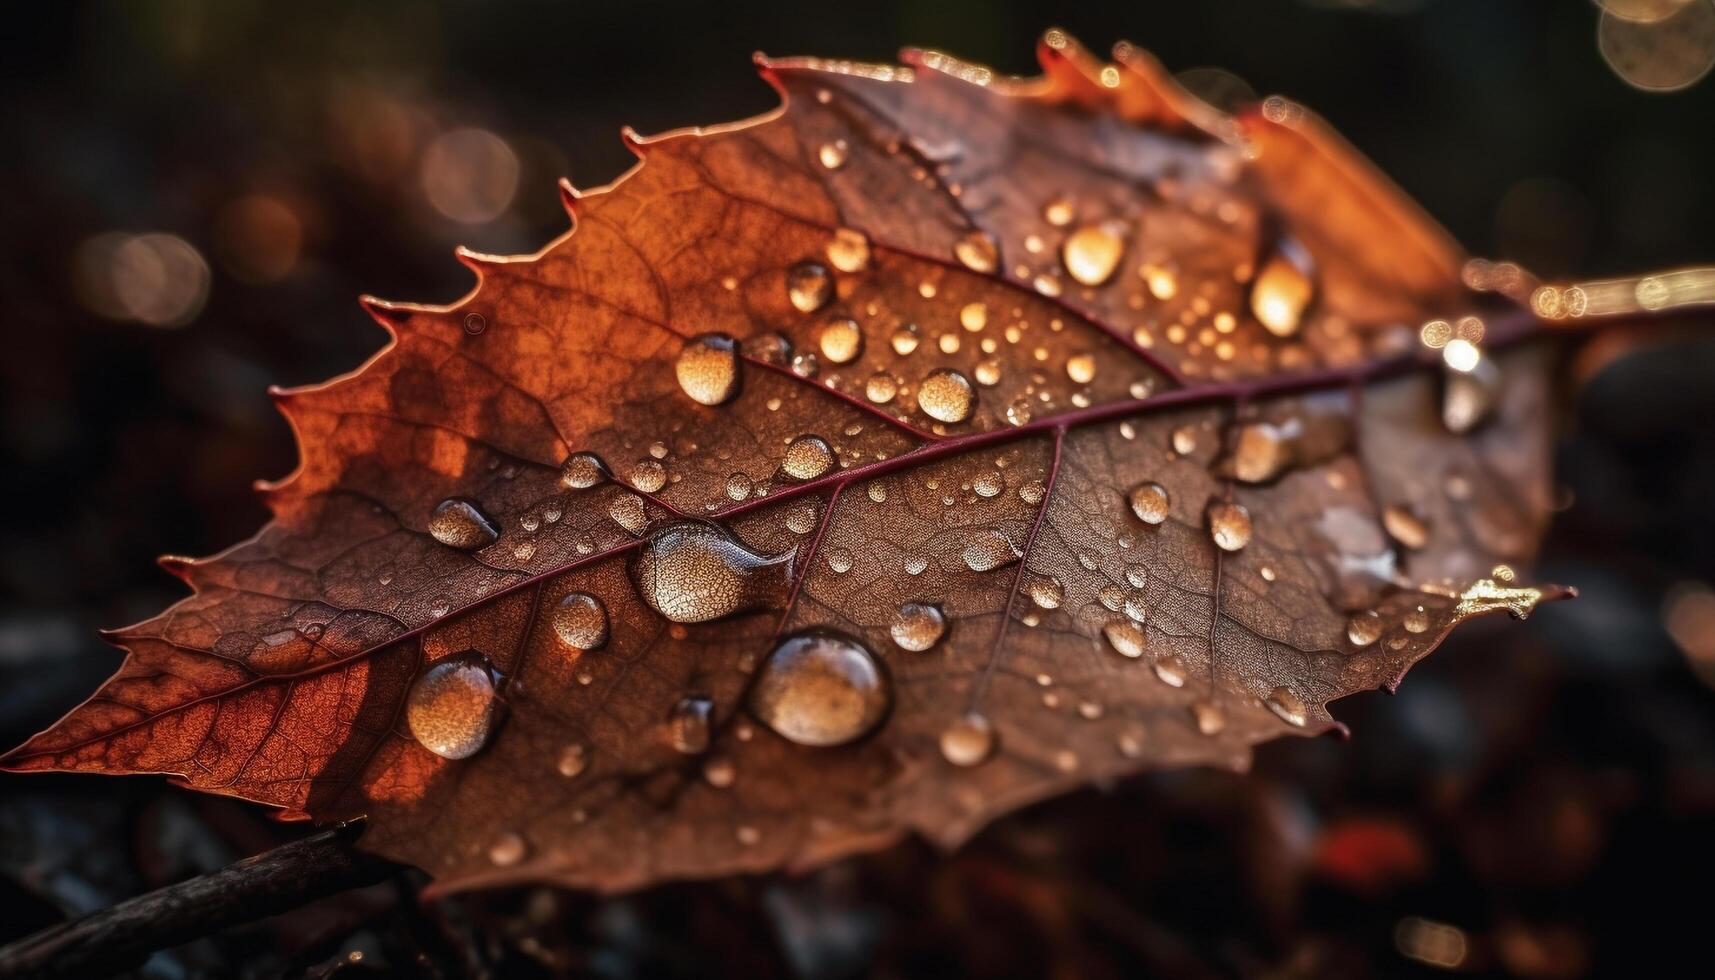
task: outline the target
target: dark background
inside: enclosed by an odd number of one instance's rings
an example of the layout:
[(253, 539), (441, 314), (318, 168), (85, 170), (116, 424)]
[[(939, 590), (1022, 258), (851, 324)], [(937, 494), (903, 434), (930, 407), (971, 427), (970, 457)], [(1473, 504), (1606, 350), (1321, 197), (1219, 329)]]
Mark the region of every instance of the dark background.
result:
[[(1477, 254), (1515, 259), (1546, 276), (1609, 274), (1715, 260), (1715, 77), (1673, 96), (1636, 92), (1607, 69), (1594, 43), (1598, 10), (1585, 0), (1139, 1), (1120, 6), (900, 2), (753, 4), (622, 2), (277, 4), (224, 2), (8, 4), (0, 100), (0, 743), (14, 745), (70, 708), (118, 663), (93, 631), (150, 616), (181, 593), (152, 563), (160, 552), (206, 554), (250, 534), (266, 517), (248, 484), (289, 471), (295, 452), (263, 389), (321, 380), (358, 365), (382, 340), (354, 297), (450, 301), (471, 283), (450, 250), (531, 251), (565, 227), (553, 179), (600, 185), (631, 164), (616, 134), (738, 119), (775, 105), (748, 63), (752, 50), (888, 61), (902, 44), (942, 48), (1007, 71), (1028, 72), (1040, 30), (1058, 23), (1099, 51), (1123, 37), (1150, 49), (1173, 71), (1213, 65), (1318, 109)], [(1664, 610), (1715, 575), (1714, 344), (1686, 337), (1670, 343), (1610, 342), (1567, 368), (1559, 475), (1565, 489), (1541, 577), (1578, 584), (1585, 597), (1518, 624), (1474, 624), (1410, 677), (1398, 698), (1364, 694), (1338, 706), (1357, 738), (1265, 746), (1253, 775), (1159, 774), (1048, 803), (1002, 822), (951, 859), (914, 844), (810, 876), (674, 886), (611, 902), (536, 891), (419, 907), (410, 876), (152, 958), (149, 975), (349, 973), (679, 975), (1433, 976), (1437, 957), (1477, 975), (1551, 978), (1708, 970), (1708, 888), (1715, 871), (1715, 700), (1663, 627)], [(225, 863), (291, 836), (252, 807), (183, 793), (154, 778), (0, 777), (0, 941)], [(167, 329), (97, 315), (77, 273), (80, 244), (111, 231), (173, 233), (201, 252), (211, 269), (206, 303), (188, 323)], [(519, 158), (517, 197), (497, 220), (462, 225), (441, 215), (421, 188), (424, 147), (460, 126), (492, 130)], [(281, 206), (288, 226), (235, 224), (233, 204), (258, 194)], [(1708, 616), (1678, 630), (1688, 653), (1711, 655)]]

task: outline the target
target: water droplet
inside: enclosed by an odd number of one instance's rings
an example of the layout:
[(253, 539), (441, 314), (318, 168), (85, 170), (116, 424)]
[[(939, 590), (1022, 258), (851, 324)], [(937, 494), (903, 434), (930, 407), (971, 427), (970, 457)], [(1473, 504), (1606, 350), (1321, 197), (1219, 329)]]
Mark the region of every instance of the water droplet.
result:
[(1211, 536), (1216, 545), (1225, 551), (1234, 552), (1241, 550), (1250, 542), (1253, 528), (1248, 510), (1241, 505), (1228, 502), (1215, 502), (1210, 504), (1207, 513), (1208, 523)]
[(815, 434), (798, 435), (787, 447), (781, 463), (781, 470), (790, 478), (801, 481), (814, 479), (823, 475), (831, 469), (835, 461), (832, 449), (825, 440)]
[(605, 608), (599, 600), (586, 593), (574, 592), (566, 595), (556, 606), (552, 615), (552, 625), (561, 642), (571, 649), (582, 651), (595, 650), (606, 643), (609, 633), (609, 623)]
[(1145, 482), (1132, 489), (1127, 496), (1131, 510), (1138, 519), (1150, 525), (1161, 525), (1169, 516), (1170, 502), (1167, 490), (1159, 483)]
[(902, 325), (895, 330), (890, 339), (891, 346), (899, 356), (907, 356), (914, 352), (920, 344), (921, 336), (919, 327), (913, 323), (908, 323)]
[(1177, 292), (1177, 278), (1173, 271), (1158, 265), (1145, 265), (1140, 270), (1140, 274), (1144, 279), (1150, 292), (1156, 299), (1164, 301), (1173, 299)]
[(731, 337), (723, 334), (708, 333), (692, 338), (681, 351), (675, 366), (676, 375), (683, 392), (699, 404), (712, 406), (721, 404), (731, 399), (738, 389), (739, 373), (735, 343)]
[(1428, 528), (1424, 521), (1408, 508), (1397, 505), (1390, 505), (1383, 510), (1383, 524), (1388, 534), (1401, 545), (1409, 549), (1416, 550), (1422, 549), (1428, 542)]
[(812, 262), (799, 262), (788, 270), (786, 280), (789, 300), (796, 309), (804, 313), (812, 313), (818, 311), (828, 303), (833, 293), (833, 281), (828, 271), (820, 265)]
[(1051, 200), (1045, 205), (1043, 213), (1044, 219), (1051, 225), (1058, 227), (1064, 227), (1070, 224), (1075, 216), (1075, 208), (1073, 203), (1065, 197), (1058, 197)]
[(749, 476), (742, 472), (733, 472), (726, 481), (726, 492), (729, 498), (736, 502), (743, 501), (749, 498), (753, 489), (753, 482)]
[(827, 249), (827, 256), (830, 263), (836, 270), (847, 273), (861, 272), (869, 266), (871, 255), (869, 239), (861, 232), (847, 228), (837, 230)]
[(988, 319), (988, 309), (986, 304), (981, 302), (972, 302), (964, 305), (960, 310), (959, 319), (964, 329), (969, 332), (980, 332), (985, 329)]
[(1041, 503), (1046, 494), (1046, 485), (1039, 481), (1031, 481), (1020, 486), (1018, 494), (1021, 501), (1027, 504), (1034, 505)]
[(703, 767), (703, 777), (710, 786), (717, 788), (728, 788), (734, 783), (736, 776), (736, 768), (732, 760), (723, 756), (716, 756), (707, 759)]
[(750, 825), (741, 825), (735, 829), (735, 836), (739, 843), (747, 847), (754, 846), (761, 841), (761, 833), (759, 829)]
[(1009, 403), (1005, 411), (1006, 419), (1009, 424), (1015, 426), (1022, 426), (1028, 424), (1032, 417), (1032, 409), (1027, 397), (1020, 396)]
[(915, 576), (919, 575), (926, 570), (928, 563), (926, 559), (919, 556), (915, 556), (906, 560), (904, 567), (905, 571), (910, 575)]
[(1122, 607), (1126, 597), (1125, 590), (1116, 584), (1108, 583), (1098, 591), (1098, 599), (1102, 605), (1110, 611), (1119, 611)]
[(1142, 565), (1134, 565), (1128, 567), (1125, 572), (1125, 576), (1128, 582), (1132, 587), (1141, 589), (1147, 584), (1147, 573), (1145, 569)]
[(1372, 644), (1381, 636), (1383, 625), (1380, 616), (1372, 610), (1353, 616), (1347, 625), (1347, 637), (1354, 646), (1363, 647)]
[(1175, 428), (1171, 434), (1170, 440), (1173, 451), (1182, 456), (1190, 455), (1196, 451), (1198, 444), (1198, 437), (1197, 428), (1192, 425), (1184, 425)]
[(1302, 700), (1286, 687), (1276, 687), (1266, 700), (1267, 707), (1285, 722), (1296, 727), (1304, 727), (1308, 721), (1308, 708)]
[(776, 648), (760, 668), (749, 696), (749, 710), (764, 724), (785, 739), (801, 745), (817, 747), (844, 745), (864, 736), (879, 724), (892, 705), (890, 686), (878, 661), (856, 641), (836, 634), (816, 632), (789, 637)]
[(1066, 364), (1066, 372), (1070, 380), (1078, 384), (1089, 384), (1093, 379), (1096, 372), (1096, 363), (1094, 357), (1086, 352), (1070, 357)]
[(976, 394), (969, 380), (959, 372), (951, 369), (942, 368), (934, 371), (924, 378), (919, 386), (917, 397), (919, 407), (930, 417), (945, 423), (957, 423), (965, 421), (971, 414), (976, 398)]
[(865, 387), (865, 394), (867, 399), (874, 404), (885, 404), (893, 400), (899, 388), (893, 376), (884, 371), (880, 371), (871, 376), (868, 380)]
[(1152, 666), (1153, 671), (1161, 682), (1171, 687), (1181, 688), (1187, 683), (1188, 675), (1182, 661), (1175, 654), (1168, 654), (1155, 660)]
[(972, 571), (985, 572), (1011, 564), (1021, 558), (1021, 552), (1008, 536), (999, 530), (990, 529), (978, 532), (963, 551), (963, 560)]
[(744, 342), (744, 348), (750, 356), (769, 364), (780, 366), (788, 364), (793, 352), (793, 347), (789, 339), (779, 332), (770, 331), (753, 336)]
[(1005, 489), (1004, 479), (999, 472), (990, 470), (980, 475), (972, 482), (972, 488), (979, 497), (990, 498), (997, 496)]
[(556, 769), (564, 777), (569, 779), (575, 778), (583, 773), (588, 765), (588, 751), (584, 745), (573, 743), (565, 746), (561, 751), (556, 761)]
[(1430, 623), (1430, 619), (1425, 609), (1421, 605), (1407, 613), (1402, 620), (1402, 624), (1407, 631), (1414, 634), (1420, 634), (1428, 630)]
[(713, 701), (705, 697), (693, 696), (680, 699), (672, 710), (668, 725), (670, 742), (676, 751), (685, 754), (701, 754), (709, 749), (714, 708)]
[(899, 607), (890, 628), (893, 640), (902, 649), (915, 652), (926, 651), (935, 645), (944, 634), (946, 627), (945, 616), (937, 606), (927, 604), (907, 603)]
[(1225, 714), (1214, 704), (1204, 701), (1193, 702), (1189, 709), (1198, 732), (1206, 736), (1213, 736), (1218, 734), (1224, 729), (1226, 722)]
[(488, 546), (497, 540), (499, 532), (491, 520), (470, 500), (456, 497), (444, 500), (435, 508), (428, 522), (428, 529), (431, 535), (443, 545), (464, 550), (472, 550)]
[(820, 335), (820, 348), (822, 353), (831, 363), (838, 364), (848, 363), (858, 356), (862, 348), (862, 334), (858, 323), (850, 318), (840, 317), (830, 320), (823, 328)]
[(643, 499), (635, 494), (623, 493), (616, 496), (609, 504), (608, 512), (611, 519), (629, 533), (639, 534), (646, 528), (648, 521), (646, 510)]
[(983, 273), (993, 273), (997, 267), (999, 258), (998, 247), (993, 238), (980, 231), (971, 231), (960, 239), (954, 246), (955, 254), (959, 261), (971, 270)]
[(1250, 299), (1251, 312), (1262, 325), (1277, 337), (1290, 337), (1298, 332), (1305, 311), (1314, 296), (1311, 261), (1307, 251), (1293, 239), (1284, 239), (1263, 264), (1252, 285)]
[(1228, 475), (1242, 482), (1260, 483), (1272, 480), (1282, 472), (1291, 461), (1291, 445), (1284, 430), (1270, 423), (1257, 422), (1240, 425), (1234, 438), (1231, 456), (1223, 468)]
[(966, 714), (945, 729), (939, 737), (940, 748), (944, 758), (954, 765), (968, 767), (979, 765), (991, 757), (995, 749), (997, 741), (993, 727), (986, 717), (976, 712)]
[(787, 514), (785, 521), (788, 530), (795, 534), (801, 535), (808, 534), (816, 528), (819, 515), (818, 506), (813, 502), (805, 502), (793, 507)]
[(848, 550), (836, 548), (826, 552), (825, 560), (829, 568), (837, 574), (843, 574), (851, 570), (853, 566), (853, 556)]
[(1033, 577), (1029, 582), (1027, 587), (1034, 603), (1039, 607), (1045, 609), (1054, 609), (1059, 607), (1063, 601), (1064, 595), (1063, 585), (1057, 580), (1051, 577)]
[(665, 467), (657, 459), (645, 458), (636, 463), (629, 476), (629, 480), (633, 487), (645, 493), (655, 493), (665, 486), (667, 475)]
[(655, 533), (631, 563), (632, 578), (645, 602), (658, 613), (675, 623), (700, 623), (783, 599), (793, 564), (792, 552), (771, 558), (753, 552), (716, 526), (692, 521), (682, 521), (668, 525)]
[[(1442, 404), (1443, 423), (1451, 433), (1464, 434), (1474, 429), (1491, 414), (1498, 399), (1501, 387), (1500, 371), (1492, 359), (1479, 357), (1471, 362), (1468, 370), (1448, 370), (1445, 374)], [(1450, 349), (1462, 341), (1454, 341), (1445, 349)]]
[(822, 143), (818, 150), (818, 160), (828, 170), (836, 170), (843, 166), (847, 161), (849, 149), (845, 140), (841, 139)]
[(1112, 222), (1081, 227), (1067, 236), (1062, 245), (1062, 262), (1068, 274), (1079, 283), (1086, 286), (1099, 286), (1111, 279), (1123, 256), (1126, 243), (1120, 226)]
[(488, 658), (472, 652), (440, 660), (423, 672), (412, 685), (407, 698), (406, 720), (413, 737), (426, 749), (443, 758), (457, 760), (471, 757), (486, 744), (502, 710), (496, 686), (496, 675)]
[(876, 503), (883, 503), (888, 499), (888, 495), (885, 485), (878, 480), (868, 484), (866, 493), (870, 500)]
[(1145, 651), (1146, 643), (1146, 633), (1133, 621), (1126, 619), (1112, 621), (1103, 626), (1103, 634), (1113, 648), (1122, 655), (1133, 659), (1141, 657)]
[(605, 479), (607, 468), (599, 457), (590, 452), (581, 452), (570, 455), (562, 464), (561, 481), (568, 489), (584, 489), (595, 485)]
[(522, 836), (514, 832), (508, 831), (501, 833), (489, 847), (489, 860), (498, 867), (506, 867), (518, 864), (527, 855), (528, 847)]

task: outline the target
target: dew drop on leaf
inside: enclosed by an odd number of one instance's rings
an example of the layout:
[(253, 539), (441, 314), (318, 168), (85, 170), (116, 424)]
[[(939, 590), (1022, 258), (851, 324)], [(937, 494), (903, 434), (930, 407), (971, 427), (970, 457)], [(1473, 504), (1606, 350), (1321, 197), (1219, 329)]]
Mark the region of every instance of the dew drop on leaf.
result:
[(739, 372), (736, 348), (732, 338), (724, 334), (707, 333), (693, 338), (685, 345), (675, 364), (676, 376), (682, 390), (693, 400), (703, 405), (714, 406), (730, 400), (738, 389)]
[(999, 472), (990, 470), (978, 476), (972, 483), (972, 489), (981, 498), (992, 498), (998, 496), (1005, 488), (1005, 481)]
[(572, 779), (582, 774), (588, 766), (588, 751), (584, 745), (577, 743), (567, 744), (562, 748), (556, 760), (556, 770), (565, 778)]
[(997, 741), (993, 727), (984, 714), (969, 712), (943, 730), (938, 740), (943, 757), (952, 764), (963, 767), (972, 767), (983, 763), (993, 755)]
[(799, 435), (788, 444), (781, 465), (782, 472), (792, 479), (802, 481), (814, 479), (821, 476), (830, 470), (834, 463), (833, 451), (826, 441), (813, 434)]
[(1120, 228), (1110, 223), (1083, 226), (1067, 236), (1062, 245), (1062, 261), (1068, 275), (1081, 284), (1087, 286), (1098, 286), (1109, 281), (1124, 255), (1125, 241)]
[(434, 508), (428, 523), (428, 529), (432, 537), (441, 544), (463, 550), (474, 550), (494, 543), (498, 538), (498, 530), (492, 521), (470, 500), (456, 497), (444, 500)]
[(979, 301), (965, 304), (960, 310), (959, 316), (960, 324), (966, 331), (975, 333), (983, 331), (986, 327), (988, 320), (988, 306), (984, 303)]
[(932, 604), (907, 603), (899, 607), (890, 626), (891, 637), (901, 649), (916, 652), (926, 651), (935, 645), (946, 632), (946, 619), (941, 610)]
[(735, 472), (729, 475), (725, 485), (726, 492), (729, 499), (736, 502), (741, 502), (749, 498), (753, 489), (753, 482), (749, 476), (742, 472)]
[(1172, 432), (1170, 438), (1172, 449), (1178, 454), (1182, 456), (1190, 455), (1196, 451), (1198, 444), (1197, 428), (1189, 424), (1175, 428)]
[(1209, 528), (1212, 540), (1224, 551), (1233, 552), (1241, 550), (1250, 542), (1252, 534), (1252, 521), (1248, 510), (1241, 505), (1228, 502), (1214, 502), (1209, 506), (1207, 514)]
[(1031, 579), (1027, 586), (1033, 602), (1042, 609), (1056, 609), (1063, 603), (1064, 593), (1063, 586), (1056, 578), (1039, 576)]
[(993, 273), (998, 266), (999, 250), (993, 238), (985, 233), (973, 230), (962, 237), (955, 243), (954, 251), (956, 256), (961, 263), (971, 270), (982, 273)]
[(611, 500), (608, 509), (609, 517), (623, 529), (632, 534), (639, 534), (647, 527), (648, 519), (643, 499), (635, 494), (622, 492)]
[(561, 483), (569, 489), (586, 489), (597, 484), (605, 479), (607, 468), (599, 457), (590, 452), (579, 452), (568, 456), (561, 467)]
[(1367, 611), (1354, 616), (1348, 621), (1347, 632), (1348, 639), (1354, 646), (1363, 647), (1372, 644), (1381, 636), (1383, 624), (1378, 614), (1373, 611)]
[(1145, 651), (1146, 643), (1145, 633), (1136, 623), (1128, 619), (1112, 621), (1103, 626), (1103, 634), (1115, 651), (1129, 658), (1140, 658)]
[(1182, 688), (1187, 681), (1187, 673), (1182, 662), (1176, 655), (1168, 654), (1155, 660), (1152, 666), (1154, 673), (1161, 682), (1171, 687)]
[(808, 534), (815, 529), (819, 514), (817, 506), (812, 502), (805, 502), (791, 508), (786, 515), (785, 523), (789, 531), (795, 534), (802, 535)]
[(838, 229), (827, 248), (827, 257), (831, 265), (838, 271), (849, 273), (861, 272), (869, 266), (871, 255), (869, 240), (862, 232), (847, 228)]
[(862, 349), (862, 334), (858, 322), (848, 317), (837, 317), (828, 321), (823, 327), (820, 334), (819, 345), (822, 354), (832, 364), (844, 364), (850, 362), (860, 354)]
[(1021, 557), (1020, 549), (1001, 531), (991, 529), (978, 532), (967, 545), (963, 552), (963, 560), (972, 571), (985, 572), (1011, 564)]
[(561, 643), (573, 650), (588, 651), (600, 648), (609, 638), (609, 622), (605, 608), (599, 599), (586, 593), (574, 592), (568, 594), (556, 605), (551, 617), (552, 626)]
[(521, 835), (511, 831), (504, 831), (491, 844), (488, 852), (490, 861), (498, 867), (506, 867), (518, 864), (528, 854), (528, 845)]
[(971, 414), (976, 398), (975, 392), (969, 380), (959, 372), (948, 368), (942, 368), (934, 371), (924, 378), (919, 386), (917, 397), (919, 407), (930, 417), (945, 423), (957, 423), (965, 421)]
[(646, 493), (653, 493), (660, 490), (665, 486), (667, 475), (665, 467), (657, 460), (650, 457), (637, 461), (630, 474), (629, 481), (633, 487)]
[(893, 376), (884, 371), (878, 371), (869, 378), (865, 386), (865, 396), (873, 404), (885, 404), (892, 401), (897, 394), (898, 386)]
[(704, 753), (709, 748), (714, 705), (709, 698), (696, 696), (682, 698), (674, 705), (668, 723), (669, 739), (674, 749), (680, 753), (692, 755)]
[(833, 292), (833, 282), (830, 273), (821, 265), (811, 262), (801, 262), (788, 269), (786, 282), (789, 299), (794, 308), (804, 313), (813, 313), (823, 308), (831, 299)]
[(424, 748), (443, 758), (458, 760), (472, 756), (486, 744), (497, 722), (501, 708), (492, 664), (481, 654), (470, 652), (440, 660), (423, 672), (413, 684), (407, 696), (406, 721), (413, 736)]
[(1250, 304), (1253, 315), (1270, 333), (1283, 338), (1292, 336), (1299, 331), (1304, 313), (1315, 293), (1309, 253), (1293, 239), (1283, 241), (1262, 265), (1251, 287)]
[(1270, 710), (1285, 722), (1296, 727), (1304, 727), (1308, 721), (1308, 709), (1302, 700), (1286, 687), (1276, 687), (1265, 702)]
[(792, 553), (772, 558), (751, 551), (719, 527), (695, 521), (682, 521), (670, 524), (655, 533), (630, 564), (633, 581), (646, 604), (669, 620), (678, 623), (700, 623), (781, 600), (792, 568)]
[(1066, 372), (1069, 379), (1077, 384), (1088, 384), (1093, 380), (1096, 372), (1096, 362), (1094, 357), (1087, 353), (1080, 353), (1069, 358), (1066, 364)]
[(1211, 737), (1220, 733), (1226, 727), (1226, 718), (1224, 713), (1218, 706), (1206, 701), (1196, 701), (1189, 707), (1195, 726), (1201, 734)]
[(1129, 493), (1127, 499), (1133, 514), (1140, 520), (1151, 525), (1161, 525), (1169, 515), (1170, 502), (1168, 492), (1161, 484), (1153, 482), (1145, 482), (1133, 488)]
[(822, 143), (818, 150), (818, 159), (822, 166), (830, 171), (839, 169), (846, 163), (849, 153), (848, 145), (844, 139)]
[(1383, 510), (1383, 525), (1389, 535), (1403, 547), (1414, 550), (1422, 549), (1427, 543), (1429, 534), (1427, 525), (1409, 508), (1398, 505), (1390, 505)]
[(896, 354), (906, 356), (914, 352), (920, 344), (921, 336), (920, 329), (914, 323), (907, 323), (896, 328), (891, 337), (890, 342)]
[(1285, 469), (1290, 461), (1291, 450), (1286, 435), (1280, 427), (1263, 421), (1241, 425), (1234, 439), (1231, 458), (1227, 462), (1226, 469), (1233, 478), (1246, 483), (1262, 483), (1273, 479)]
[(759, 669), (747, 703), (752, 714), (772, 731), (795, 744), (816, 747), (844, 745), (865, 736), (879, 724), (891, 708), (893, 693), (878, 661), (858, 642), (834, 633), (815, 632), (788, 637), (773, 651)]

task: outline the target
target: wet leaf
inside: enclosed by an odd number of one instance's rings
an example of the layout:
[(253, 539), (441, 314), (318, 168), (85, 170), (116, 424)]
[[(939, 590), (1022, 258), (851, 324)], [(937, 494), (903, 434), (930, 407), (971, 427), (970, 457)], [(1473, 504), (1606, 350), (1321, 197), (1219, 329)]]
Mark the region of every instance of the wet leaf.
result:
[[(1257, 741), (1332, 729), (1329, 700), (1397, 680), (1464, 618), (1501, 609), (1521, 617), (1560, 591), (1525, 587), (1499, 566), (1528, 560), (1547, 516), (1547, 376), (1525, 312), (1460, 285), (1460, 257), (1441, 232), (1324, 127), (1282, 100), (1227, 118), (1177, 88), (1148, 56), (1123, 45), (1106, 65), (1055, 31), (1042, 42), (1043, 78), (1015, 81), (933, 52), (907, 52), (905, 68), (803, 60), (761, 62), (785, 104), (758, 121), (632, 142), (645, 162), (609, 189), (565, 192), (576, 228), (534, 257), (463, 255), (480, 286), (447, 308), (368, 302), (394, 342), (354, 375), (277, 396), (301, 444), (302, 467), (265, 491), (275, 517), (255, 538), (211, 559), (165, 561), (195, 592), (157, 618), (112, 634), (128, 658), (96, 696), (4, 759), (8, 768), (167, 773), (193, 788), (267, 802), (300, 819), (369, 818), (366, 846), (433, 871), (444, 889), (534, 879), (617, 890), (668, 878), (807, 865), (917, 832), (952, 845), (1011, 807), (1149, 766), (1244, 765)], [(1452, 357), (1418, 344), (1416, 325), (1434, 317), (1488, 324)]]

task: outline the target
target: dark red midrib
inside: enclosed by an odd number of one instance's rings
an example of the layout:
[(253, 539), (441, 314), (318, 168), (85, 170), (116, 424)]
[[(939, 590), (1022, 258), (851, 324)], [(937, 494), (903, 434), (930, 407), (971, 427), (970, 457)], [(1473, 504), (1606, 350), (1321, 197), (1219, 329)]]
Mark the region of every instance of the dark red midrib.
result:
[[(946, 437), (890, 458), (842, 470), (743, 501), (699, 519), (722, 521), (799, 497), (841, 488), (855, 481), (880, 477), (947, 457), (1064, 430), (1191, 405), (1246, 401), (1366, 383), (1436, 366), (1440, 352), (1421, 348), (1398, 357), (1284, 376), (1273, 376), (1177, 388), (1145, 398), (1112, 402), (1034, 420), (1024, 425)], [(645, 536), (526, 577), (486, 595), (480, 600), (345, 657), (292, 673), (258, 677), (225, 691), (212, 693), (120, 727), (55, 749), (25, 751), (49, 729), (0, 757), (0, 768), (17, 769), (16, 762), (72, 752), (123, 735), (171, 714), (178, 713), (267, 684), (290, 682), (336, 670), (419, 636), (482, 603), (495, 601), (554, 577), (641, 547), (650, 539)], [(1484, 348), (1490, 350), (1508, 347), (1543, 334), (1542, 324), (1525, 310), (1515, 309), (1493, 320)]]

